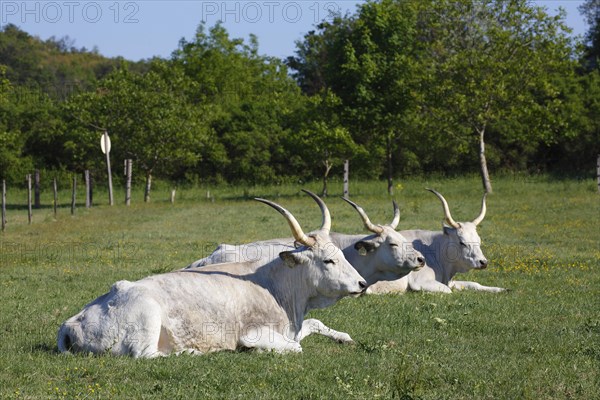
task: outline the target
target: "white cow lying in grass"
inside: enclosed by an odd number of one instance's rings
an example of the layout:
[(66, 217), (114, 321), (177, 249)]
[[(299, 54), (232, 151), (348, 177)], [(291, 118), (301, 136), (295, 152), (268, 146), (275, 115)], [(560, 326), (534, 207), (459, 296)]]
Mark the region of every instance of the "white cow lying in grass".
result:
[(147, 277), (136, 282), (120, 281), (114, 284), (110, 291), (85, 306), (83, 310), (63, 323), (58, 332), (58, 347), (61, 352), (90, 352), (96, 354), (130, 355), (134, 357), (154, 357), (183, 352), (198, 354), (222, 350), (233, 350), (241, 347), (273, 350), (278, 352), (301, 351), (300, 341), (306, 331), (303, 322), (308, 309), (329, 306), (343, 296), (363, 293), (367, 284), (345, 258), (340, 249), (333, 246), (327, 229), (323, 229), (306, 236), (293, 216), (288, 211), (276, 204), (262, 199), (257, 199), (277, 209), (288, 221), (298, 248), (280, 252), (277, 258), (257, 266), (249, 263), (222, 264), (201, 268), (195, 268)]
[(442, 231), (408, 230), (400, 232), (413, 244), (414, 248), (422, 253), (426, 260), (425, 267), (398, 280), (377, 282), (368, 288), (367, 293), (378, 294), (396, 292), (404, 292), (408, 290), (451, 293), (453, 289), (457, 290), (468, 289), (491, 292), (500, 292), (506, 290), (502, 288), (485, 286), (475, 282), (451, 280), (458, 273), (467, 272), (473, 269), (485, 269), (489, 263), (480, 249), (481, 241), (476, 229), (477, 225), (484, 219), (486, 212), (486, 197), (484, 193), (480, 214), (471, 222), (455, 222), (451, 215), (448, 204), (444, 197), (435, 190), (427, 189), (433, 193), (441, 200), (445, 216), (445, 221), (448, 226), (444, 226)]
[[(484, 286), (474, 282), (450, 280), (457, 272), (466, 272), (472, 269), (485, 269), (488, 263), (480, 248), (481, 241), (475, 228), (485, 217), (486, 210), (485, 195), (483, 197), (481, 211), (478, 217), (472, 222), (457, 223), (452, 218), (446, 201), (440, 193), (430, 189), (441, 200), (444, 210), (446, 223), (450, 226), (443, 228), (443, 232), (437, 232), (418, 230), (401, 231), (402, 236), (412, 241), (415, 249), (421, 252), (426, 259), (426, 265), (422, 268), (396, 280), (380, 280), (370, 285), (366, 292), (375, 294), (404, 292), (408, 290), (450, 293), (454, 290), (469, 289), (492, 292), (500, 292), (506, 290), (502, 288)], [(329, 328), (317, 320), (313, 320), (315, 325), (319, 324), (320, 330), (315, 332), (334, 339), (332, 332), (340, 333)], [(368, 219), (361, 214), (362, 220)]]
[[(331, 232), (329, 236), (333, 247), (342, 249), (345, 257), (369, 285), (387, 279), (397, 279), (423, 267), (425, 261), (421, 253), (414, 250), (409, 241), (401, 234), (395, 230), (399, 222), (400, 216), (398, 205), (394, 201), (394, 217), (391, 223), (387, 225), (373, 225), (361, 207), (350, 201), (345, 200), (357, 210), (366, 228), (374, 234), (368, 235), (349, 235)], [(248, 262), (259, 265), (272, 259), (280, 252), (294, 248), (294, 238), (281, 238), (241, 245), (222, 244), (209, 256), (196, 261), (186, 268), (196, 268), (224, 262)], [(319, 321), (314, 319), (305, 320), (302, 338), (314, 333), (321, 334), (340, 342), (352, 342), (351, 337), (346, 333), (336, 331), (327, 327)], [(328, 209), (324, 202), (312, 192), (303, 190), (316, 201), (320, 208), (323, 216), (323, 225), (321, 229), (331, 229), (331, 217)]]

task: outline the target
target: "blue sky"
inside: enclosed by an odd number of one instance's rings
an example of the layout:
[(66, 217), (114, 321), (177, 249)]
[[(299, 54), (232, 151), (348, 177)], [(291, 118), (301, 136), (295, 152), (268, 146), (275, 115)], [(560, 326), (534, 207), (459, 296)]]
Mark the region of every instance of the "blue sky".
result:
[[(261, 53), (279, 57), (285, 57), (293, 54), (296, 41), (328, 15), (329, 10), (354, 11), (361, 1), (281, 0), (233, 1), (169, 1), (163, 0), (127, 1), (105, 0), (68, 0), (46, 1), (0, 0), (0, 26), (12, 23), (31, 34), (46, 39), (52, 36), (59, 38), (67, 36), (74, 40), (76, 47), (97, 48), (101, 54), (111, 57), (121, 56), (132, 61), (154, 56), (169, 57), (181, 38), (192, 38), (199, 23), (204, 19), (210, 27), (219, 20), (224, 21), (224, 25), (233, 37), (247, 38), (252, 32), (259, 38), (259, 49)], [(584, 0), (537, 0), (537, 4), (546, 6), (552, 14), (560, 6), (567, 10), (567, 25), (574, 29), (574, 34), (584, 34), (587, 28), (577, 9)]]

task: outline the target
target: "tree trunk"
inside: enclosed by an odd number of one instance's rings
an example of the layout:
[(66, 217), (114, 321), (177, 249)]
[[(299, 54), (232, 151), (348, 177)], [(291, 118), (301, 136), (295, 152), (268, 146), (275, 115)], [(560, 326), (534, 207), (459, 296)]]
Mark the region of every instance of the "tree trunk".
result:
[(387, 163), (387, 190), (389, 195), (393, 195), (393, 180), (392, 145), (392, 135), (390, 132), (387, 137), (386, 155)]
[(485, 143), (484, 138), (485, 130), (485, 126), (478, 130), (480, 146), (479, 151), (480, 166), (481, 170), (480, 170), (482, 181), (483, 187), (486, 193), (492, 193), (492, 187), (490, 178), (487, 166), (487, 163), (485, 155)]
[(149, 170), (146, 175), (146, 182), (144, 196), (144, 202), (149, 202), (150, 200), (151, 183), (152, 179), (151, 173)]
[(328, 176), (333, 165), (328, 159), (327, 159), (323, 161), (325, 168), (325, 169), (323, 177), (323, 186), (321, 194), (321, 197), (326, 197), (328, 193)]

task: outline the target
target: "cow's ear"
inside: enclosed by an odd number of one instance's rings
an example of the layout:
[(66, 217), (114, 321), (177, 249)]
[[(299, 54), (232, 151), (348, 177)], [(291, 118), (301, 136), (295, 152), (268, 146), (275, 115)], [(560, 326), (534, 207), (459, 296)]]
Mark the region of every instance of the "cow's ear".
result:
[(354, 245), (354, 248), (358, 251), (360, 255), (366, 255), (367, 253), (375, 251), (379, 246), (380, 245), (378, 242), (374, 241), (369, 241), (361, 240)]
[(455, 228), (444, 225), (443, 228), (443, 232), (445, 235), (449, 235), (457, 230)]
[(279, 253), (279, 257), (283, 260), (286, 266), (292, 268), (300, 264), (304, 264), (308, 261), (308, 257), (301, 252), (295, 251), (286, 251)]

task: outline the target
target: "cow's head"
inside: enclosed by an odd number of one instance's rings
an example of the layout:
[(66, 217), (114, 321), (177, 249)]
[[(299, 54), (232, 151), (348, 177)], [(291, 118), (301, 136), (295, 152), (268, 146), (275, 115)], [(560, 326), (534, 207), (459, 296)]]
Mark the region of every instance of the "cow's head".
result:
[(332, 243), (330, 236), (331, 219), (329, 211), (322, 201), (320, 205), (323, 216), (323, 223), (320, 229), (308, 235), (305, 234), (297, 221), (289, 211), (275, 203), (262, 199), (255, 199), (269, 205), (281, 213), (286, 219), (292, 231), (293, 236), (298, 246), (293, 250), (281, 252), (279, 256), (289, 268), (305, 268), (302, 275), (308, 278), (309, 285), (315, 290), (318, 295), (331, 299), (338, 299), (344, 296), (363, 293), (366, 289), (367, 283), (346, 259), (342, 251)]
[(443, 230), (444, 234), (448, 239), (448, 244), (445, 249), (442, 249), (442, 256), (446, 258), (448, 262), (454, 264), (459, 271), (467, 271), (471, 269), (483, 269), (487, 267), (488, 261), (481, 251), (481, 241), (476, 228), (479, 223), (484, 219), (486, 212), (486, 198), (487, 192), (483, 195), (480, 215), (470, 222), (457, 222), (452, 218), (447, 201), (441, 194), (432, 189), (427, 189), (438, 197), (442, 203), (445, 216)]
[(400, 218), (400, 212), (397, 203), (393, 201), (394, 213), (394, 217), (391, 223), (386, 225), (374, 225), (370, 220), (362, 208), (350, 200), (342, 198), (347, 202), (354, 207), (360, 216), (366, 228), (374, 234), (356, 243), (355, 248), (362, 256), (371, 257), (374, 261), (372, 264), (377, 266), (378, 271), (385, 272), (390, 272), (396, 274), (400, 277), (405, 275), (412, 271), (420, 270), (425, 265), (425, 260), (422, 254), (413, 248), (412, 243), (407, 240), (404, 236), (395, 230), (398, 225)]

